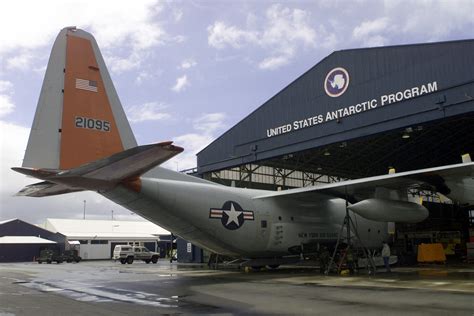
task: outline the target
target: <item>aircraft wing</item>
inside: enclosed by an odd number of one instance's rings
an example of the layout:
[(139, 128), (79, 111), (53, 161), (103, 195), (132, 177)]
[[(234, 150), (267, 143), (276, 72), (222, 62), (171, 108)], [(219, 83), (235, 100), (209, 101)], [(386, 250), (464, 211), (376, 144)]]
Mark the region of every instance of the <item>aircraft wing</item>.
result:
[(372, 177), (315, 186), (279, 191), (254, 197), (254, 199), (291, 199), (309, 201), (337, 198), (345, 199), (351, 203), (356, 203), (367, 199), (374, 198), (380, 190), (393, 191), (405, 191), (408, 189), (428, 190), (438, 192), (461, 203), (467, 203), (474, 204), (474, 162), (459, 164), (405, 172)]

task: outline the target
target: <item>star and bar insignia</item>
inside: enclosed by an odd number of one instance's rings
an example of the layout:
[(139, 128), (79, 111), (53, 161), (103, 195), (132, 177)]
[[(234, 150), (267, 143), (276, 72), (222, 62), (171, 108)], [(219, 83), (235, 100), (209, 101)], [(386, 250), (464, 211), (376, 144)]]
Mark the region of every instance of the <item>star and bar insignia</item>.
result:
[(239, 228), (243, 225), (246, 220), (254, 220), (254, 211), (243, 210), (241, 206), (237, 203), (233, 201), (226, 201), (221, 209), (215, 208), (210, 208), (209, 218), (214, 219), (221, 219), (221, 222), (224, 227), (230, 230), (235, 230)]

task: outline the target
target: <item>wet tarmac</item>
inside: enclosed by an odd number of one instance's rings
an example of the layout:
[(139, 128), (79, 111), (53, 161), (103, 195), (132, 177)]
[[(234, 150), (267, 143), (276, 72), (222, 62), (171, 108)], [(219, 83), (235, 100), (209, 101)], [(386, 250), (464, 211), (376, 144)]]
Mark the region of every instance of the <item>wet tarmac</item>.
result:
[(246, 273), (238, 270), (210, 270), (203, 266), (160, 262), (155, 265), (138, 262), (131, 265), (123, 265), (110, 261), (90, 261), (77, 264), (50, 264), (22, 263), (0, 264), (0, 315), (164, 315), (192, 315), (201, 314), (224, 315), (325, 315), (329, 314), (348, 315), (362, 314), (371, 315), (387, 314), (392, 315), (474, 315), (474, 266), (432, 266), (409, 268), (395, 268), (392, 273), (378, 273), (374, 276), (361, 275), (344, 277), (320, 275), (315, 268), (285, 267), (276, 270)]

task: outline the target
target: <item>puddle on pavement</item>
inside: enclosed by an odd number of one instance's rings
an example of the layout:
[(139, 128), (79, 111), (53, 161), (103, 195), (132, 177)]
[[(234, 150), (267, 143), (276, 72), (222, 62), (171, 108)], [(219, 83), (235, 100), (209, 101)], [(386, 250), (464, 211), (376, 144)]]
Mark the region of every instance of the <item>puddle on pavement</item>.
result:
[(44, 292), (54, 292), (71, 298), (79, 301), (94, 302), (127, 302), (142, 305), (166, 308), (174, 308), (179, 307), (179, 296), (165, 297), (161, 297), (155, 294), (133, 291), (129, 291), (122, 289), (111, 289), (98, 286), (90, 287), (86, 287), (80, 284), (76, 285), (72, 284), (68, 284), (68, 286), (60, 286), (57, 284), (34, 281), (31, 282), (21, 281), (16, 283), (26, 287)]

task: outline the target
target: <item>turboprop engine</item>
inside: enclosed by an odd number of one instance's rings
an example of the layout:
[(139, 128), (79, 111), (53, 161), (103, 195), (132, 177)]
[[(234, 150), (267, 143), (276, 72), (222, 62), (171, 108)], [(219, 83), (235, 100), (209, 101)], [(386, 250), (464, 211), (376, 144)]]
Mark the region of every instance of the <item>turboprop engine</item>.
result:
[(427, 218), (429, 214), (428, 210), (424, 206), (412, 202), (396, 200), (382, 199), (373, 198), (371, 199), (367, 199), (351, 205), (348, 208), (359, 215), (370, 220), (384, 222), (396, 222), (415, 223), (420, 222)]

